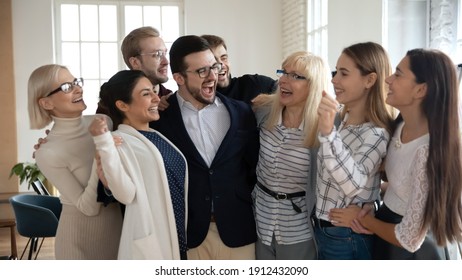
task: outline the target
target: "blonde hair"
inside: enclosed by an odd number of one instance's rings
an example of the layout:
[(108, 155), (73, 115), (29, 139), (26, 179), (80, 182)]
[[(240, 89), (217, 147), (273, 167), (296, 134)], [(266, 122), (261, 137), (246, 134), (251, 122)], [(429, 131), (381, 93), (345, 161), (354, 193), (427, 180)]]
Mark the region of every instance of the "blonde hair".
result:
[[(303, 131), (305, 136), (303, 143), (306, 148), (311, 148), (319, 146), (319, 142), (317, 136), (317, 132), (318, 118), (317, 109), (321, 100), (323, 91), (328, 91), (330, 83), (330, 73), (329, 68), (322, 58), (305, 51), (298, 51), (290, 55), (283, 61), (282, 66), (283, 69), (289, 67), (294, 69), (308, 80), (308, 89), (309, 93), (305, 103), (303, 115), (304, 117), (304, 122)], [(274, 98), (272, 98), (272, 104), (270, 113), (265, 125), (266, 129), (271, 129), (276, 126), (284, 108), (284, 106), (280, 104), (280, 88), (278, 85)]]
[(67, 67), (61, 65), (53, 64), (48, 64), (40, 67), (34, 70), (30, 76), (28, 82), (28, 109), (30, 124), (30, 129), (41, 129), (45, 127), (52, 122), (52, 118), (50, 112), (46, 110), (39, 104), (39, 100), (47, 96), (49, 92), (53, 90), (52, 86), (58, 79), (58, 74), (60, 70), (65, 69), (67, 70)]
[(123, 57), (125, 63), (129, 69), (134, 70), (130, 62), (130, 58), (138, 56), (141, 52), (140, 41), (147, 38), (155, 37), (160, 37), (160, 32), (156, 28), (149, 26), (145, 26), (133, 30), (124, 38), (121, 46), (121, 50)]

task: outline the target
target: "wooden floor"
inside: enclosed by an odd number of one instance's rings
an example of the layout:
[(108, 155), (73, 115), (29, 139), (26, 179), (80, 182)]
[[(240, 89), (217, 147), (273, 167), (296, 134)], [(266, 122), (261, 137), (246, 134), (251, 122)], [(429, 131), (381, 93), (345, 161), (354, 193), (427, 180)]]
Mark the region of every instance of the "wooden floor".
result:
[[(10, 230), (9, 228), (0, 228), (0, 261), (6, 257), (11, 255)], [(37, 260), (55, 260), (54, 253), (54, 238), (46, 238), (38, 255)], [(19, 235), (16, 230), (16, 238), (18, 255), (18, 259), (20, 258), (23, 251), (27, 243), (28, 239)], [(23, 260), (27, 260), (29, 251), (29, 247), (23, 256)], [(41, 238), (38, 245), (40, 246)], [(34, 254), (32, 258), (35, 258), (35, 254)]]

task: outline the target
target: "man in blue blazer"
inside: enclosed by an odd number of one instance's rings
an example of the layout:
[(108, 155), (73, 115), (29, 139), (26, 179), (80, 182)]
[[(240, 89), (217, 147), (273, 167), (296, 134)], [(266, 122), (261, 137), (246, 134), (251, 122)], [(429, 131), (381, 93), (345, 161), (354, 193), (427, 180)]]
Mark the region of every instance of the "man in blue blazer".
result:
[(161, 119), (150, 125), (163, 134), (179, 148), (187, 159), (189, 172), (187, 240), (188, 244), (188, 259), (255, 259), (256, 228), (253, 214), (251, 193), (256, 181), (255, 169), (258, 158), (259, 143), (255, 117), (251, 108), (248, 104), (228, 98), (216, 92), (217, 80), (222, 64), (217, 62), (206, 40), (197, 36), (184, 36), (177, 39), (173, 44), (170, 51), (170, 64), (173, 76), (178, 85), (178, 91), (169, 98), (169, 107), (160, 113)]

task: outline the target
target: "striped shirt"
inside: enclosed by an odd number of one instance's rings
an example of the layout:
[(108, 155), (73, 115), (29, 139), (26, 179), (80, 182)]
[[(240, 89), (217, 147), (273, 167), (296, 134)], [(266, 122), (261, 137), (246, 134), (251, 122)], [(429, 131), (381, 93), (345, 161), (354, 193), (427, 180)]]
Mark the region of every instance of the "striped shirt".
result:
[[(297, 129), (288, 129), (283, 126), (280, 119), (278, 124), (274, 129), (270, 130), (262, 127), (260, 131), (260, 146), (259, 159), (257, 167), (257, 175), (258, 181), (272, 191), (288, 194), (307, 190), (308, 184), (310, 165), (310, 150), (302, 145), (304, 136), (302, 130), (303, 124)], [(304, 196), (291, 199), (302, 210), (301, 214), (296, 212), (290, 200), (277, 200), (256, 186), (253, 192), (253, 196), (255, 204), (255, 213), (258, 235), (263, 244), (267, 245), (271, 245), (273, 234), (278, 244), (288, 245), (306, 241), (312, 238), (308, 225), (309, 221), (306, 206), (306, 201)]]
[(375, 200), (379, 197), (380, 187), (380, 175), (378, 171), (382, 161), (386, 154), (387, 146), (390, 137), (386, 129), (378, 127), (369, 122), (358, 125), (352, 125), (344, 126), (346, 120), (348, 116), (348, 113), (339, 127), (338, 131), (334, 128), (331, 134), (326, 136), (319, 135), (320, 147), (318, 154), (318, 168), (316, 214), (317, 218), (329, 221), (328, 215), (331, 208), (344, 208), (351, 204), (361, 205), (366, 202), (371, 202)]

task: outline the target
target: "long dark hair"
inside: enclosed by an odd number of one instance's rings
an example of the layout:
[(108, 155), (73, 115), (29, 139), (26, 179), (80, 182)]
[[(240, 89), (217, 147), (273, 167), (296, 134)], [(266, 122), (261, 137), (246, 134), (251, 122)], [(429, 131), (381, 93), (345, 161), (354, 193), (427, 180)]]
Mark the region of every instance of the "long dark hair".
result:
[(415, 49), (407, 52), (410, 63), (410, 68), (416, 78), (416, 83), (427, 83), (427, 93), (422, 102), (422, 109), (427, 118), (430, 138), (427, 168), (429, 187), (429, 192), (423, 218), (422, 230), (429, 226), (438, 244), (443, 245), (448, 241), (462, 240), (462, 175), (460, 141), (460, 133), (458, 109), (458, 84), (456, 67), (449, 57), (440, 51), (436, 50)]
[(105, 83), (101, 86), (100, 93), (100, 98), (99, 105), (103, 107), (106, 114), (112, 119), (114, 130), (122, 123), (125, 118), (124, 113), (117, 108), (116, 103), (119, 100), (125, 103), (130, 104), (132, 101), (132, 92), (136, 84), (139, 79), (146, 76), (142, 71), (136, 70), (122, 70), (117, 73), (109, 79), (109, 81)]

